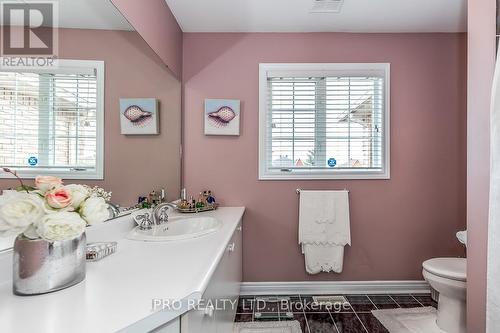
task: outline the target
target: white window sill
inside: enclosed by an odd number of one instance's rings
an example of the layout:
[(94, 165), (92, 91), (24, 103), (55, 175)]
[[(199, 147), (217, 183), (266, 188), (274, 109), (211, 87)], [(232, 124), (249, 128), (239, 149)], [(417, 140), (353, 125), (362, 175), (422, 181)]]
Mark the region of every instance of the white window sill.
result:
[(261, 172), (259, 175), (259, 180), (333, 180), (337, 179), (344, 180), (367, 180), (371, 179), (378, 180), (390, 180), (390, 175), (389, 171), (386, 172), (362, 172), (354, 173), (356, 172), (322, 173), (283, 173)]
[[(87, 180), (104, 180), (103, 172), (95, 171), (86, 172), (66, 171), (61, 171), (53, 170), (55, 171), (43, 170), (18, 170), (12, 169), (17, 172), (17, 176), (22, 179), (35, 179), (36, 176), (54, 176), (58, 177), (62, 179)], [(0, 179), (17, 179), (11, 173), (0, 172)]]

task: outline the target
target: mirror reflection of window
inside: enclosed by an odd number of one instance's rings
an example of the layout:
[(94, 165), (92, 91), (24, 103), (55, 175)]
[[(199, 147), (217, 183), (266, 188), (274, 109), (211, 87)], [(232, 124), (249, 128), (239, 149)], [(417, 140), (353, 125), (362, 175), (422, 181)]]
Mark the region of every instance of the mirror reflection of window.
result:
[[(52, 68), (37, 72), (35, 67), (10, 68), (0, 67), (0, 167), (9, 167), (17, 172), (19, 176), (26, 179), (25, 184), (32, 185), (35, 175), (54, 175), (62, 178), (66, 184), (76, 183), (100, 186), (113, 192), (112, 202), (117, 204), (110, 208), (110, 216), (120, 213), (120, 209), (135, 205), (139, 196), (148, 194), (151, 190), (166, 187), (169, 199), (173, 200), (175, 194), (180, 192), (180, 145), (181, 83), (175, 78), (161, 59), (110, 0), (58, 0), (53, 22), (57, 23), (57, 45), (55, 49), (56, 59), (63, 60)], [(159, 99), (160, 104), (160, 131), (162, 139), (158, 136), (133, 139), (120, 134), (115, 125), (119, 118), (119, 98), (148, 97)], [(0, 172), (0, 192), (18, 186), (11, 175)], [(144, 183), (141, 176), (143, 161), (148, 161), (157, 184)], [(13, 237), (0, 238), (0, 251), (9, 250), (13, 243)], [(104, 156), (104, 139), (110, 145)], [(125, 187), (122, 180), (129, 175), (129, 181)], [(151, 151), (160, 151), (164, 154), (151, 155)], [(51, 24), (47, 23), (44, 27), (48, 33)], [(104, 165), (106, 165), (106, 177), (104, 185)], [(104, 66), (106, 70), (106, 82), (104, 82)], [(104, 111), (108, 120), (104, 125)], [(142, 149), (148, 144), (149, 150)]]
[(32, 177), (36, 175), (56, 175), (66, 178), (75, 178), (98, 179), (102, 178), (103, 140), (103, 89), (104, 85), (103, 62), (93, 61), (60, 60), (58, 67), (41, 72), (16, 70), (12, 71), (0, 71), (0, 165), (16, 170), (21, 177)]

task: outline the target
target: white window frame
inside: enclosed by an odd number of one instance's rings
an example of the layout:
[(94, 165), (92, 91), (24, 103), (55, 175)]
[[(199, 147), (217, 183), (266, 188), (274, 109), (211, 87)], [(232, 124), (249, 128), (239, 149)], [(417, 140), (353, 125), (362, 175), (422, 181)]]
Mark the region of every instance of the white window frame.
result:
[[(390, 179), (390, 63), (259, 63), (259, 180), (300, 180), (343, 179)], [(358, 74), (369, 75), (370, 71), (380, 73), (381, 71), (385, 73), (384, 82), (384, 130), (382, 133), (382, 140), (383, 144), (382, 153), (383, 166), (381, 171), (365, 170), (351, 170), (339, 169), (313, 170), (309, 169), (305, 170), (295, 169), (291, 172), (285, 172), (278, 170), (269, 170), (267, 167), (267, 133), (268, 93), (268, 77), (272, 71), (272, 76), (277, 74), (290, 77), (297, 76), (327, 76), (329, 72), (335, 75), (342, 73), (346, 75), (351, 75)]]
[[(104, 61), (94, 60), (81, 60), (59, 59), (56, 61), (57, 71), (67, 71), (70, 73), (79, 69), (95, 69), (97, 82), (96, 117), (97, 127), (96, 150), (96, 168), (92, 170), (79, 171), (75, 170), (51, 170), (50, 168), (44, 169), (29, 169), (29, 167), (21, 169), (15, 169), (19, 177), (25, 179), (32, 179), (39, 175), (45, 175), (56, 176), (65, 179), (100, 180), (104, 180), (104, 91), (105, 69)], [(51, 73), (51, 69), (46, 67), (35, 70), (15, 69), (10, 69), (2, 68), (1, 71), (23, 72), (46, 73)], [(0, 178), (15, 178), (11, 174), (0, 172)]]

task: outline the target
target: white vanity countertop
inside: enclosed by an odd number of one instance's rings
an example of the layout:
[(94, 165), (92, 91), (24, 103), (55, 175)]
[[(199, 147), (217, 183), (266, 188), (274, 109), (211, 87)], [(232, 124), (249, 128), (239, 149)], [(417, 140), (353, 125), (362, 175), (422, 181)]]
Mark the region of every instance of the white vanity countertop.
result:
[(199, 299), (204, 292), (244, 212), (244, 207), (222, 207), (215, 211), (197, 214), (200, 216), (213, 216), (222, 221), (223, 227), (217, 232), (196, 239), (168, 242), (145, 242), (129, 240), (124, 238), (132, 226), (131, 218), (127, 216), (90, 228), (87, 232), (88, 241), (118, 241), (118, 248), (116, 253), (97, 262), (87, 262), (87, 278), (80, 284), (57, 292), (36, 296), (15, 296), (12, 292), (12, 281), (4, 279), (7, 271), (11, 274), (11, 253), (0, 255), (0, 296), (0, 332), (30, 333), (35, 332), (45, 333), (114, 332), (121, 330), (125, 332), (145, 332), (180, 315), (180, 313), (168, 311), (152, 311), (152, 299), (183, 299), (190, 298)]

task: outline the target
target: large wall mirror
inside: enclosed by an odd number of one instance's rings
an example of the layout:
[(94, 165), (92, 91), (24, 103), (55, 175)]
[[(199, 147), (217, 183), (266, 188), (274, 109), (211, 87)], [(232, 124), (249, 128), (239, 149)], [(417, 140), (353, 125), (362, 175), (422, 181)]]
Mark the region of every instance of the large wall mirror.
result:
[[(16, 170), (26, 184), (31, 185), (35, 175), (57, 175), (63, 178), (65, 184), (76, 183), (99, 186), (112, 193), (111, 202), (122, 207), (134, 206), (140, 196), (146, 196), (153, 190), (165, 189), (168, 201), (177, 198), (180, 190), (181, 84), (171, 73), (166, 66), (109, 0), (59, 0), (54, 18), (58, 25), (57, 34), (57, 66), (40, 68), (0, 68), (0, 167), (6, 167)], [(121, 121), (126, 103), (135, 104), (154, 100), (154, 110), (149, 110), (147, 104), (141, 107), (141, 111), (154, 112), (158, 119), (156, 132), (137, 131), (131, 136)], [(6, 190), (17, 187), (18, 181), (8, 174), (0, 173), (0, 190)], [(0, 237), (0, 250), (11, 248), (13, 237)], [(130, 126), (139, 125), (131, 121)]]

